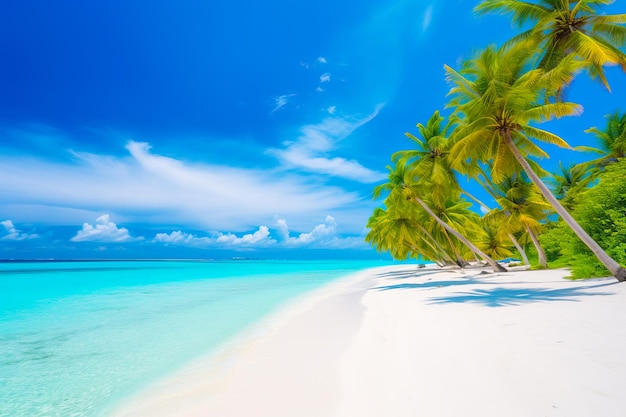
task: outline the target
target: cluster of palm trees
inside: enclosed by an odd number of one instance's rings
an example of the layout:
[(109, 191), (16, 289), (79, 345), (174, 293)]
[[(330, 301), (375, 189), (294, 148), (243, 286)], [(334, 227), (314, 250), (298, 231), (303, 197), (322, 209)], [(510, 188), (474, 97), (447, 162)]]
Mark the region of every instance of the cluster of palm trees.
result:
[[(512, 256), (514, 247), (527, 264), (524, 244), (532, 242), (537, 252), (539, 266), (546, 267), (547, 261), (537, 237), (548, 214), (554, 209), (617, 279), (626, 281), (626, 270), (611, 258), (576, 222), (566, 208), (575, 204), (575, 190), (589, 186), (594, 180), (589, 171), (624, 157), (626, 149), (626, 115), (616, 114), (611, 117), (606, 132), (596, 128), (588, 130), (600, 139), (604, 153), (599, 159), (574, 167), (562, 167), (562, 177), (552, 176), (554, 195), (541, 178), (549, 176), (532, 158), (547, 157), (546, 153), (537, 143), (547, 143), (571, 149), (566, 140), (536, 125), (556, 118), (579, 115), (582, 109), (581, 105), (563, 100), (565, 89), (579, 73), (585, 72), (610, 88), (604, 69), (608, 65), (619, 65), (626, 72), (626, 55), (622, 50), (626, 42), (626, 14), (612, 15), (599, 14), (598, 9), (612, 0), (538, 0), (534, 2), (510, 0), (484, 0), (474, 10), (479, 13), (494, 12), (511, 15), (514, 24), (529, 28), (500, 47), (490, 46), (462, 64), (458, 71), (445, 65), (446, 79), (450, 86), (447, 121), (437, 110), (426, 123), (417, 125), (419, 135), (407, 134), (414, 148), (392, 154), (388, 181), (374, 189), (374, 198), (385, 196), (383, 208), (377, 208), (369, 220), (366, 240), (380, 251), (389, 251), (397, 260), (420, 256), (442, 265), (453, 264), (464, 266), (472, 259), (483, 260), (499, 272), (505, 268), (493, 260)], [(461, 187), (460, 179), (470, 179), (481, 185), (497, 203), (499, 207), (489, 208)], [(470, 209), (476, 202), (485, 215), (481, 216)]]

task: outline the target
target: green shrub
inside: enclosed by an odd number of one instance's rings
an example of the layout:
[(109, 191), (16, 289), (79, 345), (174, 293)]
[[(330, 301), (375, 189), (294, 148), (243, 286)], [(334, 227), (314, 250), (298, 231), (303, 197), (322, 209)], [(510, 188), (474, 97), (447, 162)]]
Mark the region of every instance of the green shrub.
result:
[[(626, 265), (626, 159), (607, 167), (599, 176), (599, 180), (597, 184), (583, 195), (573, 215), (586, 232), (615, 260), (622, 265)], [(559, 264), (571, 266), (573, 278), (584, 278), (604, 276), (610, 276), (609, 271), (604, 267), (584, 244), (580, 241), (561, 219), (548, 227), (546, 232), (540, 238), (549, 260)]]

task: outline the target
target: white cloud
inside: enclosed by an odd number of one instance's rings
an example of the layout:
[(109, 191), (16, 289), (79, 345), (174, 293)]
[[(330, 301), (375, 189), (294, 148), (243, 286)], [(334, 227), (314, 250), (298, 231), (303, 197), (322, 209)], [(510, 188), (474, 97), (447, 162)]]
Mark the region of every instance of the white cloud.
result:
[(332, 115), (335, 114), (336, 110), (336, 106), (334, 105), (329, 107), (328, 107), (326, 111), (330, 114)]
[(157, 233), (152, 241), (154, 242), (186, 246), (208, 246), (215, 240), (208, 237), (197, 237), (192, 234), (181, 232), (183, 231), (174, 231), (168, 234), (166, 233)]
[(220, 235), (216, 240), (217, 243), (229, 246), (266, 246), (275, 243), (275, 240), (270, 237), (269, 229), (265, 226), (260, 226), (258, 230), (251, 234), (246, 234), (241, 237), (239, 237), (231, 233)]
[(354, 131), (376, 117), (382, 106), (378, 106), (373, 113), (362, 119), (353, 121), (344, 118), (330, 117), (315, 125), (304, 126), (301, 130), (301, 135), (295, 142), (285, 142), (285, 149), (271, 149), (267, 152), (277, 157), (285, 166), (348, 179), (364, 183), (371, 183), (384, 179), (386, 174), (368, 169), (354, 160), (350, 160), (340, 157), (330, 158), (326, 155), (335, 148), (336, 143), (351, 135)]
[(129, 141), (126, 146), (129, 155), (118, 157), (79, 152), (73, 152), (74, 160), (55, 162), (27, 158), (0, 156), (0, 216), (15, 219), (17, 215), (22, 222), (41, 222), (67, 224), (84, 218), (87, 213), (110, 213), (127, 223), (176, 224), (180, 227), (209, 230), (243, 231), (271, 221), (277, 212), (289, 217), (301, 228), (307, 224), (306, 220), (323, 212), (341, 212), (356, 227), (366, 221), (370, 208), (363, 205), (359, 194), (326, 184), (318, 177), (287, 172), (283, 169), (254, 169), (204, 163), (193, 163), (157, 154), (148, 143)]
[(289, 102), (289, 98), (296, 96), (296, 94), (286, 94), (284, 95), (278, 96), (274, 98), (275, 104), (275, 106), (271, 112), (271, 114), (272, 114), (284, 107)]
[(300, 61), (300, 66), (304, 67), (305, 69), (309, 69), (309, 65), (308, 63), (304, 61)]
[(326, 82), (330, 82), (331, 78), (331, 77), (330, 73), (326, 72), (320, 76), (320, 82), (324, 83)]
[(325, 57), (321, 57), (321, 56), (316, 59), (317, 62), (323, 64), (327, 64), (327, 59)]
[(352, 236), (342, 237), (338, 235), (337, 223), (334, 217), (327, 215), (323, 223), (315, 225), (311, 231), (292, 235), (285, 219), (276, 217), (273, 232), (276, 238), (272, 236), (270, 229), (266, 226), (261, 226), (253, 233), (238, 235), (231, 233), (212, 232), (209, 236), (201, 237), (180, 231), (176, 231), (169, 233), (157, 233), (152, 242), (165, 244), (216, 249), (257, 249), (270, 247), (279, 248), (311, 248), (324, 249), (341, 248), (364, 249), (369, 248), (362, 236)]
[(240, 237), (233, 233), (226, 233), (216, 232), (210, 237), (198, 237), (192, 234), (176, 231), (169, 233), (157, 233), (152, 242), (186, 246), (205, 247), (211, 247), (215, 248), (226, 247), (230, 248), (239, 247), (264, 247), (271, 246), (277, 242), (271, 238), (268, 227), (264, 226), (260, 226), (254, 233), (246, 234)]
[(0, 222), (0, 223), (4, 228), (6, 230), (7, 234), (1, 237), (0, 236), (0, 240), (14, 241), (18, 241), (34, 239), (39, 238), (39, 234), (33, 234), (23, 233), (16, 229), (11, 219)]
[[(309, 244), (315, 241), (318, 241), (326, 239), (335, 235), (336, 231), (336, 224), (335, 220), (331, 215), (327, 215), (325, 219), (325, 223), (320, 224), (316, 225), (312, 231), (307, 233), (301, 233), (296, 237), (289, 237), (287, 241), (290, 244), (296, 245)], [(286, 226), (286, 221), (284, 222), (285, 226)]]
[(316, 89), (316, 92), (323, 92), (324, 90), (323, 88), (318, 86)]
[(277, 219), (275, 223), (278, 233), (281, 237), (279, 245), (287, 247), (301, 247), (331, 249), (363, 248), (367, 247), (363, 237), (358, 236), (340, 237), (337, 232), (337, 224), (334, 217), (327, 215), (324, 222), (315, 226), (310, 232), (301, 233), (292, 237), (285, 219)]
[(134, 238), (130, 236), (128, 229), (124, 228), (118, 228), (116, 224), (110, 221), (110, 215), (106, 214), (97, 218), (95, 226), (88, 223), (83, 223), (82, 229), (78, 231), (76, 235), (70, 240), (76, 242), (86, 241), (105, 242), (126, 242), (138, 240), (142, 240), (142, 237)]

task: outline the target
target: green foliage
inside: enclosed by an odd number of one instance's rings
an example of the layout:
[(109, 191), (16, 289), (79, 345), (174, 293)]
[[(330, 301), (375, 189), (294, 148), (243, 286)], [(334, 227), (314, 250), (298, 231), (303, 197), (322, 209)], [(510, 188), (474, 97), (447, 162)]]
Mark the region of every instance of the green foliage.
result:
[[(577, 208), (573, 214), (582, 227), (588, 232), (591, 237), (599, 243), (612, 258), (622, 265), (626, 264), (626, 180), (626, 159), (606, 167), (604, 172), (600, 175), (598, 184), (583, 195)], [(582, 278), (606, 276), (611, 274), (601, 264), (591, 252), (560, 219), (557, 223), (551, 223), (547, 231), (539, 237), (552, 266), (571, 266), (573, 278)]]
[(539, 54), (540, 54), (539, 67), (548, 70), (554, 68), (567, 55), (574, 55), (584, 63), (592, 77), (598, 77), (608, 90), (609, 86), (603, 67), (607, 65), (620, 65), (626, 72), (626, 55), (621, 49), (626, 43), (626, 14), (607, 15), (600, 12), (599, 7), (613, 2), (609, 0), (586, 0), (568, 1), (546, 0), (525, 1), (511, 0), (484, 0), (475, 9), (477, 13), (496, 13), (510, 15), (515, 26), (522, 28), (526, 24), (531, 23), (532, 27), (516, 36), (508, 43), (514, 43), (535, 37), (540, 43)]
[(563, 253), (562, 244), (566, 240), (570, 240), (573, 233), (564, 221), (559, 218), (559, 221), (548, 223), (545, 227), (544, 232), (539, 237), (540, 242), (546, 254), (547, 259), (551, 266), (554, 266), (554, 263), (559, 262), (559, 266), (571, 265), (570, 260), (565, 258)]
[(600, 149), (595, 149), (595, 151), (601, 153), (602, 157), (589, 162), (588, 165), (597, 171), (601, 171), (604, 166), (614, 163), (626, 157), (626, 113), (621, 113), (617, 111), (607, 116), (607, 124), (603, 130), (592, 127), (584, 132), (594, 134), (600, 145)]
[(596, 241), (620, 264), (626, 264), (626, 159), (606, 167), (604, 172), (600, 175), (598, 185), (587, 192), (576, 212), (581, 224)]

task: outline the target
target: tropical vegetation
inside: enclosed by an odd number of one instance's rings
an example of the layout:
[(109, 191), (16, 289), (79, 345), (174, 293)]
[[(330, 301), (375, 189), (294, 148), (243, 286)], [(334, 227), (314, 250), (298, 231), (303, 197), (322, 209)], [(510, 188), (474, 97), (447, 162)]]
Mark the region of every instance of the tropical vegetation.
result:
[[(548, 268), (548, 262), (572, 265), (575, 277), (613, 274), (620, 281), (626, 280), (626, 208), (624, 181), (626, 170), (626, 115), (618, 111), (610, 115), (606, 129), (591, 128), (586, 130), (599, 140), (599, 148), (583, 147), (578, 149), (600, 153), (600, 157), (584, 164), (560, 166), (560, 173), (551, 174), (542, 169), (537, 160), (548, 156), (541, 142), (571, 149), (566, 140), (539, 125), (554, 119), (580, 115), (582, 105), (564, 100), (564, 91), (583, 70), (610, 88), (604, 68), (608, 65), (620, 65), (626, 72), (626, 14), (606, 15), (599, 10), (609, 0), (539, 0), (535, 1), (485, 0), (474, 9), (480, 14), (490, 12), (512, 15), (513, 24), (527, 29), (501, 46), (490, 45), (456, 68), (445, 65), (446, 80), (450, 86), (447, 121), (438, 110), (423, 124), (417, 123), (418, 134), (406, 133), (414, 147), (392, 154), (388, 181), (374, 189), (374, 198), (384, 198), (383, 206), (376, 209), (367, 226), (369, 230), (366, 240), (380, 251), (388, 251), (397, 259), (420, 257), (445, 265), (465, 266), (472, 260), (485, 262), (499, 272), (505, 269), (496, 261), (519, 254), (527, 264), (526, 248), (531, 242), (537, 267)], [(480, 184), (499, 206), (491, 209), (461, 187), (469, 181)], [(563, 244), (551, 235), (565, 231), (573, 244)], [(585, 270), (579, 270), (584, 257)], [(603, 219), (592, 221), (593, 215)]]

